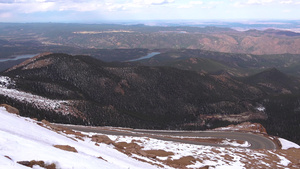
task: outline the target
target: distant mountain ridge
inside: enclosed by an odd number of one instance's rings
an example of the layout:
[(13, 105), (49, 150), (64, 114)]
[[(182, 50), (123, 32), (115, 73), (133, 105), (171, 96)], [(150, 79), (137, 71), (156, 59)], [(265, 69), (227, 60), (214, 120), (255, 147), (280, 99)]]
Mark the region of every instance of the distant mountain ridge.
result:
[(148, 66), (169, 66), (185, 70), (200, 71), (211, 73), (215, 73), (221, 71), (226, 71), (231, 74), (235, 76), (247, 76), (255, 74), (271, 68), (275, 68), (285, 73), (296, 76), (300, 77), (300, 66), (300, 55), (287, 54), (273, 55), (258, 55), (235, 53), (225, 53), (194, 49), (165, 49), (156, 51), (160, 51), (160, 54), (148, 59), (145, 59), (138, 61), (142, 64)]
[(277, 35), (294, 36), (300, 36), (300, 33), (290, 31), (286, 31), (273, 29), (268, 29), (262, 32), (264, 32), (265, 33)]
[(279, 54), (283, 54), (287, 53), (294, 54), (300, 54), (300, 38), (299, 33), (288, 31), (270, 29), (263, 31), (257, 30), (243, 31), (239, 31), (229, 28), (217, 27), (175, 26), (157, 26), (135, 25), (99, 24), (75, 24), (53, 23), (28, 23), (24, 24), (4, 23), (0, 23), (0, 51), (1, 49), (0, 58), (31, 52), (36, 53), (49, 52), (59, 52), (76, 54), (97, 55), (97, 50), (102, 49), (167, 49), (198, 49), (229, 53), (238, 53), (262, 55)]

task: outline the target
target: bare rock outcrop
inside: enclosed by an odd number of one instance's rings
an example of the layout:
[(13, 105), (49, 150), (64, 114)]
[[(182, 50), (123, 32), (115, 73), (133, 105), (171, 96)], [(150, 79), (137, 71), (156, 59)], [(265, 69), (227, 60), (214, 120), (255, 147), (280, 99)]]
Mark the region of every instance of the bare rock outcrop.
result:
[(55, 145), (53, 146), (62, 150), (73, 152), (77, 153), (78, 152), (74, 147), (67, 145)]
[(264, 126), (263, 126), (259, 123), (255, 123), (245, 122), (240, 124), (234, 125), (230, 125), (226, 127), (222, 127), (214, 129), (215, 130), (230, 130), (243, 131), (247, 131), (251, 132), (267, 134), (267, 132)]
[(0, 107), (5, 107), (8, 113), (9, 112), (10, 113), (19, 115), (19, 110), (16, 108), (6, 104), (1, 104)]

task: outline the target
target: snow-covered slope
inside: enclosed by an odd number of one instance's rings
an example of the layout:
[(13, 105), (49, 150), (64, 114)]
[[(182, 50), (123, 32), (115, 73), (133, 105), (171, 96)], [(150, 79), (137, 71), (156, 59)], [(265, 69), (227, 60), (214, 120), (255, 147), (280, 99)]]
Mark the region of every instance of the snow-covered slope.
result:
[[(49, 123), (45, 122), (43, 123), (31, 119), (8, 113), (3, 107), (0, 107), (0, 169), (22, 169), (29, 168), (17, 163), (22, 161), (29, 162), (33, 160), (38, 161), (42, 161), (47, 165), (55, 165), (57, 169), (95, 169), (99, 168), (103, 169), (107, 168), (111, 169), (126, 168), (135, 169), (168, 168), (200, 168), (202, 167), (211, 169), (230, 168), (234, 168), (238, 169), (245, 168), (300, 168), (300, 149), (294, 149), (299, 145), (289, 143), (289, 148), (284, 144), (286, 150), (251, 150), (246, 148), (230, 147), (212, 147), (159, 140), (147, 137), (118, 136), (110, 135), (106, 136), (95, 133), (79, 133), (77, 136), (74, 131), (68, 132), (63, 129), (57, 129)], [(59, 149), (57, 145), (71, 147), (75, 152)], [(101, 140), (104, 136), (110, 141)], [(36, 165), (32, 168), (42, 168)]]
[(25, 104), (28, 103), (33, 105), (38, 108), (42, 110), (51, 110), (57, 113), (59, 113), (65, 115), (72, 115), (77, 117), (80, 113), (72, 106), (72, 101), (60, 100), (55, 100), (36, 95), (15, 89), (15, 83), (13, 80), (6, 76), (0, 76), (0, 95), (6, 96), (6, 97), (14, 99), (21, 102)]
[[(7, 169), (28, 168), (16, 163), (19, 161), (29, 161), (34, 160), (39, 161), (43, 161), (47, 164), (51, 164), (54, 163), (58, 168), (69, 169), (88, 169), (101, 168), (105, 169), (120, 168), (157, 168), (157, 167), (131, 158), (113, 148), (113, 146), (102, 144), (96, 147), (94, 142), (87, 138), (84, 141), (80, 140), (75, 140), (45, 128), (38, 125), (36, 121), (26, 118), (20, 117), (16, 115), (7, 113), (4, 107), (0, 107), (0, 169)], [(65, 151), (54, 147), (54, 145), (68, 145), (74, 147), (79, 153)], [(97, 158), (101, 156), (104, 160)]]

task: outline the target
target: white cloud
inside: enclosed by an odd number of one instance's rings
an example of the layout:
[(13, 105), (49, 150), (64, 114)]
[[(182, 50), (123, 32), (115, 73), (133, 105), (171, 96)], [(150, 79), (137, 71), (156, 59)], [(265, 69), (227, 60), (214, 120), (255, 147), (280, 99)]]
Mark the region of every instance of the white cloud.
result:
[(159, 5), (172, 3), (175, 1), (173, 0), (134, 0), (130, 3), (144, 5)]
[(61, 11), (78, 11), (80, 12), (93, 11), (97, 10), (104, 6), (103, 4), (95, 2), (87, 2), (73, 3), (63, 2), (59, 2), (61, 3), (56, 3), (57, 7), (58, 10)]
[(174, 0), (131, 0), (133, 1), (128, 1), (124, 3), (111, 2), (105, 3), (105, 5), (103, 7), (104, 10), (107, 9), (110, 11), (129, 11), (134, 12), (134, 10), (138, 9), (147, 8), (152, 6), (165, 5), (174, 2)]
[(231, 6), (239, 8), (240, 7), (244, 7), (246, 5), (240, 2), (236, 2)]
[(103, 8), (109, 9), (107, 10), (111, 12), (114, 11), (123, 11), (127, 9), (127, 8), (131, 6), (128, 4), (105, 4), (105, 7)]
[(28, 3), (0, 3), (0, 11), (11, 11), (15, 13), (25, 13), (42, 12), (52, 10), (54, 9), (55, 5), (55, 3), (53, 2), (49, 2), (37, 3), (32, 2)]
[(281, 11), (284, 13), (290, 13), (292, 11), (288, 9)]
[[(45, 12), (52, 11), (47, 14), (48, 15), (54, 14), (54, 16), (64, 13), (60, 11), (66, 11), (71, 16), (63, 16), (61, 17), (82, 16), (84, 19), (84, 13), (90, 15), (94, 14), (104, 18), (116, 18), (120, 17), (125, 18), (127, 17), (132, 18), (138, 17), (143, 18), (167, 16), (176, 18), (179, 17), (178, 13), (181, 13), (182, 17), (194, 17), (194, 14), (198, 12), (205, 11), (200, 9), (210, 9), (210, 13), (215, 13), (219, 18), (220, 11), (231, 11), (233, 7), (242, 8), (246, 10), (253, 10), (260, 5), (266, 8), (266, 11), (273, 11), (273, 6), (281, 11), (285, 9), (292, 9), (297, 8), (300, 4), (300, 0), (226, 0), (214, 0), (210, 1), (206, 0), (0, 0), (0, 17), (5, 18), (3, 16), (10, 17), (9, 13), (13, 14), (13, 16), (20, 16), (25, 13), (34, 15), (37, 12)], [(153, 11), (158, 11), (159, 14), (153, 15)], [(61, 13), (54, 13), (59, 12)]]
[(11, 13), (7, 12), (3, 13), (0, 13), (0, 18), (9, 18), (13, 15)]
[(193, 7), (194, 6), (188, 5), (180, 5), (176, 7), (180, 9), (185, 9)]
[(280, 1), (281, 4), (291, 4), (295, 2), (292, 0), (283, 0), (285, 1)]
[(299, 0), (295, 2), (293, 3), (295, 4), (300, 4), (300, 1)]
[(203, 1), (190, 1), (189, 4), (194, 5), (202, 5), (203, 3)]
[[(0, 11), (11, 11), (14, 13), (33, 13), (37, 12), (56, 11), (77, 11), (81, 12), (90, 11), (94, 11), (98, 10), (105, 5), (102, 4), (104, 3), (94, 0), (87, 1), (79, 0), (15, 0), (13, 4), (11, 1), (0, 1)], [(115, 5), (117, 4), (113, 4), (113, 6)], [(110, 8), (105, 8), (108, 9)]]
[(279, 3), (275, 1), (277, 0), (247, 0), (246, 2), (244, 1), (237, 1), (231, 0), (232, 4), (233, 2), (232, 6), (237, 7), (245, 7), (251, 5), (266, 5), (274, 3)]
[(253, 4), (262, 5), (273, 2), (273, 0), (249, 0), (245, 3), (249, 4)]
[(223, 2), (212, 1), (210, 2), (198, 1), (190, 1), (187, 3), (182, 5), (182, 4), (176, 7), (179, 8), (191, 8), (195, 7), (200, 8), (198, 7), (203, 8), (212, 8), (212, 7), (217, 5)]

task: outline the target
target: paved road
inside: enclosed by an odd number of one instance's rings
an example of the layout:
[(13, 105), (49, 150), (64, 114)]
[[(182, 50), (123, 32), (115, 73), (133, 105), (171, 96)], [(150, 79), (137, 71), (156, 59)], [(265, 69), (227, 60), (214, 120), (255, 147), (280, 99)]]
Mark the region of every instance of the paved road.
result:
[(65, 127), (71, 129), (84, 132), (90, 132), (106, 134), (111, 135), (116, 135), (133, 136), (140, 137), (145, 136), (157, 139), (168, 141), (173, 141), (192, 144), (213, 146), (226, 147), (223, 145), (215, 144), (211, 143), (185, 140), (179, 138), (175, 138), (167, 137), (165, 136), (177, 136), (200, 137), (209, 137), (225, 139), (225, 138), (232, 139), (248, 141), (251, 144), (250, 149), (276, 149), (278, 148), (274, 142), (268, 138), (261, 135), (249, 133), (240, 132), (224, 131), (171, 131), (149, 130), (131, 129), (125, 130), (121, 129), (116, 131), (115, 128), (111, 129), (106, 127), (91, 127), (87, 126), (67, 125), (56, 124), (56, 125)]

